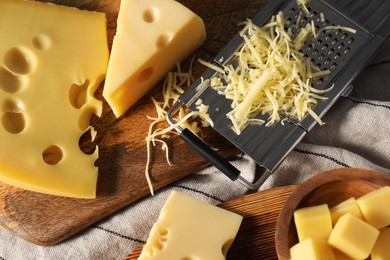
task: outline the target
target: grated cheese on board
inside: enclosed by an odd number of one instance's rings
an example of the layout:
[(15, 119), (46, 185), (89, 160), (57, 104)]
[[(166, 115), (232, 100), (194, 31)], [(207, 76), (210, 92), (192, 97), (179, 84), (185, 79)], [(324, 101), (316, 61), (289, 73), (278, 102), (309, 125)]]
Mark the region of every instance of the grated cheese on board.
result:
[[(170, 138), (173, 135), (177, 135), (176, 129), (179, 125), (183, 128), (187, 128), (197, 135), (202, 135), (202, 128), (212, 125), (212, 122), (208, 115), (208, 106), (204, 105), (200, 99), (195, 104), (197, 111), (190, 111), (188, 108), (180, 107), (176, 117), (174, 119), (177, 123), (171, 126), (167, 126), (166, 119), (168, 112), (172, 105), (177, 102), (179, 98), (190, 85), (194, 82), (194, 78), (192, 74), (192, 61), (188, 72), (182, 72), (180, 64), (177, 64), (176, 71), (172, 71), (168, 73), (164, 81), (162, 90), (163, 100), (159, 101), (152, 97), (151, 99), (155, 107), (156, 113), (156, 117), (146, 116), (151, 122), (149, 126), (148, 135), (145, 139), (147, 150), (147, 160), (145, 170), (145, 175), (151, 194), (154, 195), (154, 191), (150, 176), (151, 148), (157, 145), (157, 143), (161, 144), (161, 148), (165, 153), (168, 164), (171, 165), (169, 158), (169, 148), (166, 140)], [(199, 118), (203, 120), (195, 120)]]

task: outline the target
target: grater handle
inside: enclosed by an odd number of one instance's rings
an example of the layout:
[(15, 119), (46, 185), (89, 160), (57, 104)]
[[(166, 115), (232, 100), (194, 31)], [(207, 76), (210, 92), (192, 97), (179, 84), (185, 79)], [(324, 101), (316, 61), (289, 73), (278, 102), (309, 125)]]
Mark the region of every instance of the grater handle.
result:
[(180, 137), (195, 150), (202, 156), (233, 181), (234, 181), (239, 177), (240, 171), (231, 164), (215, 151), (211, 147), (206, 144), (193, 133), (189, 129), (185, 128), (180, 134)]

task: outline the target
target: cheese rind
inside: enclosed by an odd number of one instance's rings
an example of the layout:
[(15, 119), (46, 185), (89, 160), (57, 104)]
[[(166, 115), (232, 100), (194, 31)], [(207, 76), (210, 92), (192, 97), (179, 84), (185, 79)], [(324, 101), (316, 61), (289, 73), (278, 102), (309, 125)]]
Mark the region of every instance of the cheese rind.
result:
[[(98, 170), (94, 164), (98, 156), (97, 148), (91, 156), (84, 153), (79, 148), (80, 137), (87, 131), (92, 130), (89, 125), (91, 114), (102, 115), (102, 102), (94, 98), (94, 92), (104, 78), (108, 62), (108, 46), (105, 14), (79, 10), (74, 8), (45, 3), (19, 0), (0, 0), (0, 38), (2, 42), (0, 48), (0, 120), (0, 181), (28, 190), (56, 195), (83, 198), (95, 198)], [(74, 91), (70, 91), (73, 85)], [(71, 102), (77, 100), (76, 104)]]
[(144, 95), (163, 78), (176, 63), (184, 59), (204, 42), (206, 37), (205, 27), (202, 19), (190, 10), (175, 0), (122, 0), (117, 23), (117, 32), (114, 38), (103, 94), (116, 117), (120, 117)]
[(308, 238), (316, 238), (327, 239), (332, 231), (332, 221), (330, 212), (327, 204), (322, 204), (322, 205), (307, 207), (298, 209), (294, 211), (294, 220), (296, 227), (299, 241), (302, 241)]
[(170, 259), (211, 259), (215, 260), (224, 259), (238, 231), (243, 218), (240, 215), (190, 197), (177, 192), (172, 192), (162, 209), (158, 220), (153, 226), (146, 244), (143, 249), (141, 254), (138, 260), (154, 260), (159, 259), (163, 260)]

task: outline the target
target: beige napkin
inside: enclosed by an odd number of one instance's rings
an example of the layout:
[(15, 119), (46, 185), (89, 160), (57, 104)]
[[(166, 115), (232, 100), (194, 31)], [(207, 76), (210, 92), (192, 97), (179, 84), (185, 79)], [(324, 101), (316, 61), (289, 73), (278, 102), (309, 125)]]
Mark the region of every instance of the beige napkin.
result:
[[(340, 99), (323, 118), (326, 123), (324, 126), (316, 126), (290, 154), (261, 188), (261, 190), (299, 183), (320, 172), (337, 168), (350, 167), (368, 168), (390, 176), (390, 41), (388, 41), (376, 57), (354, 83), (354, 90), (350, 97)], [(216, 204), (242, 196), (247, 192), (240, 184), (234, 183), (210, 166), (203, 171), (188, 177), (157, 192), (154, 197), (149, 196), (85, 230), (77, 235), (58, 245), (50, 247), (41, 247), (25, 241), (6, 230), (0, 227), (0, 260), (59, 259), (75, 259), (79, 260), (88, 259), (123, 259), (136, 248), (142, 245), (147, 238), (151, 227), (158, 217), (161, 207), (172, 190), (176, 190), (210, 203)], [(234, 165), (238, 168), (247, 176), (252, 176), (256, 169), (255, 163), (245, 155), (242, 159), (235, 161)]]

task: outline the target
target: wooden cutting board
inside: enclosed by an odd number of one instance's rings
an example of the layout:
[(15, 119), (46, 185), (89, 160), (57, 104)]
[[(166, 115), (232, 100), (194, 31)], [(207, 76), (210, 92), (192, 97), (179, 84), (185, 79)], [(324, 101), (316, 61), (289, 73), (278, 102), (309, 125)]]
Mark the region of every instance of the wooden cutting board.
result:
[[(296, 189), (297, 185), (292, 185), (256, 193), (242, 197), (218, 205), (223, 208), (239, 214), (244, 217), (241, 227), (232, 246), (228, 252), (227, 259), (254, 260), (262, 259), (263, 260), (272, 260), (277, 259), (275, 244), (275, 232), (277, 220), (280, 212), (290, 194)], [(142, 246), (130, 254), (125, 260), (137, 260), (142, 250)]]
[[(99, 175), (96, 200), (90, 200), (72, 199), (52, 196), (25, 191), (0, 183), (0, 225), (10, 230), (19, 236), (34, 243), (47, 246), (58, 243), (96, 222), (114, 213), (120, 209), (145, 196), (149, 195), (149, 190), (144, 175), (146, 157), (145, 138), (149, 124), (146, 115), (155, 115), (150, 96), (160, 97), (159, 85), (155, 89), (120, 119), (115, 118), (105, 102), (102, 118), (92, 118), (92, 124), (98, 131), (96, 142), (99, 146)], [(250, 0), (178, 0), (203, 18), (207, 29), (208, 38), (206, 42), (196, 53), (197, 57), (207, 60), (211, 60), (239, 30), (238, 23), (253, 16), (264, 4), (265, 0), (254, 1)], [(151, 174), (155, 190), (160, 188), (207, 166), (206, 162), (178, 138), (174, 138), (170, 141), (172, 166), (167, 165), (163, 152), (156, 150), (153, 154)], [(120, 0), (88, 0), (76, 1), (68, 0), (49, 0), (45, 1), (84, 9), (105, 12), (107, 16), (109, 43), (110, 47), (116, 30), (116, 21)], [(229, 143), (215, 133), (210, 132), (208, 140), (213, 147), (220, 148), (223, 156), (228, 157), (237, 154), (238, 150)], [(92, 149), (86, 138), (81, 138), (81, 147), (86, 153)], [(194, 74), (197, 78), (205, 68), (197, 62), (194, 67)], [(95, 94), (101, 98), (102, 86)], [(183, 67), (187, 66), (191, 57), (183, 62)]]

